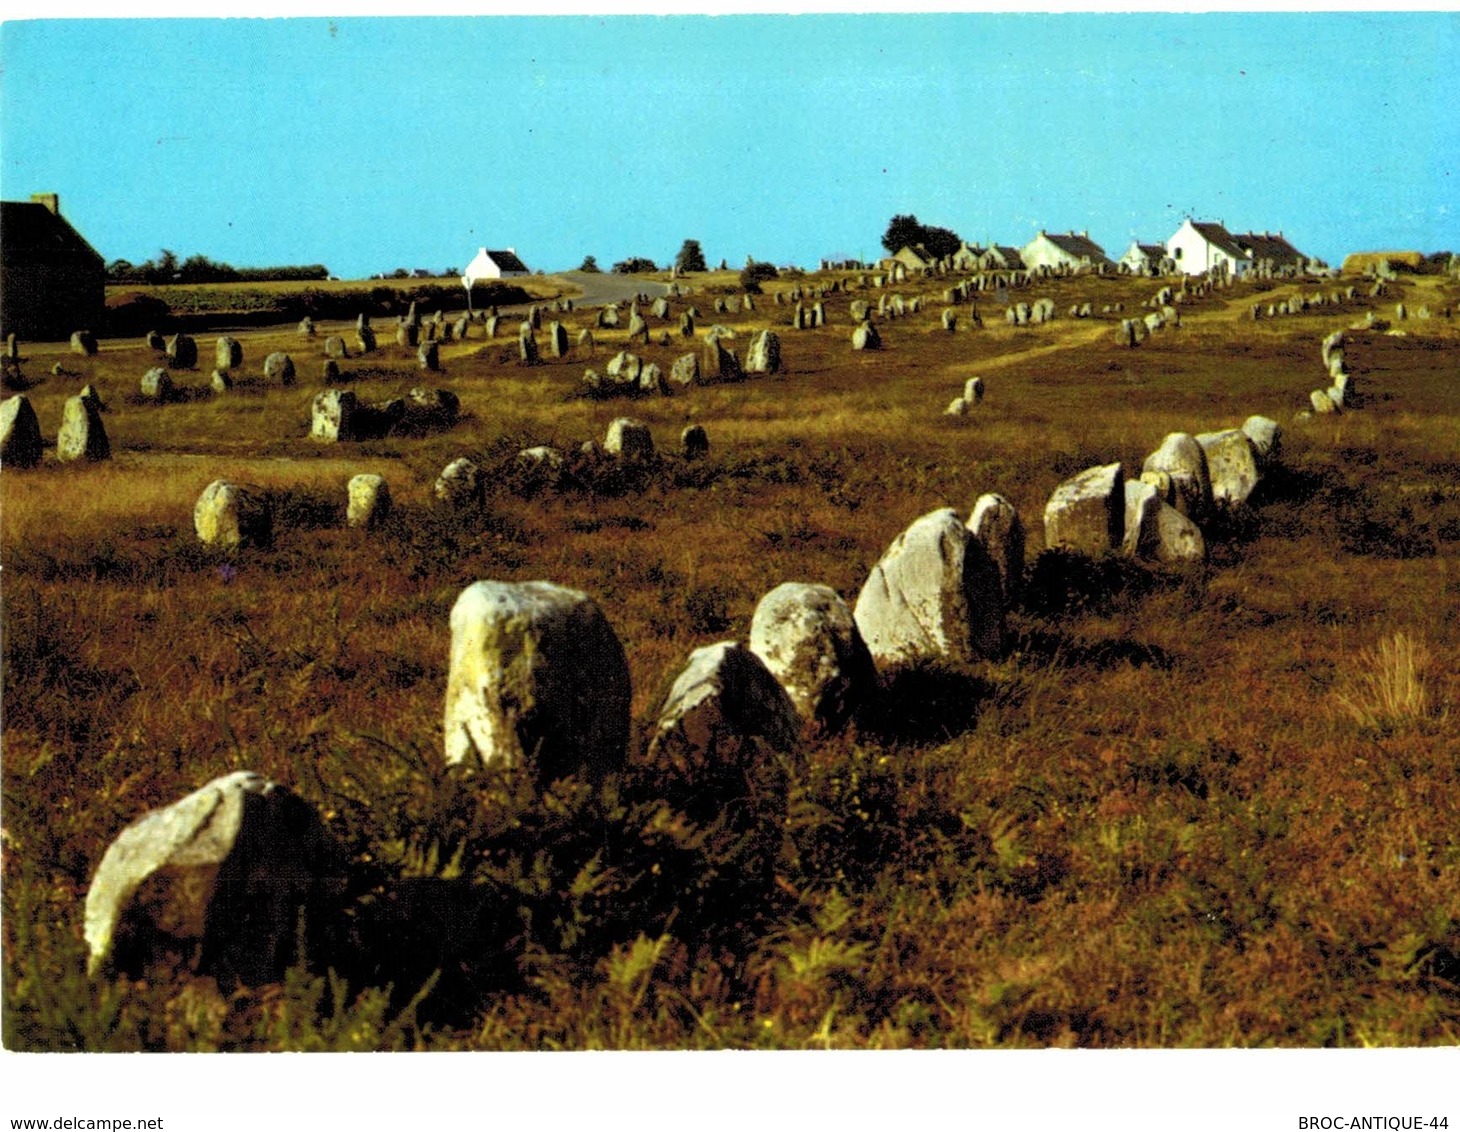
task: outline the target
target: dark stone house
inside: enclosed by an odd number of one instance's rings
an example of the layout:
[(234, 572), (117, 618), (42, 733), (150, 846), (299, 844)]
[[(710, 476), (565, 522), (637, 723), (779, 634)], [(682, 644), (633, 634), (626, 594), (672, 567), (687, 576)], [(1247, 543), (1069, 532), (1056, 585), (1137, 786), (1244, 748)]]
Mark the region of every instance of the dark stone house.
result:
[(106, 274), (104, 259), (60, 214), (57, 194), (34, 194), (30, 202), (0, 202), (0, 334), (14, 333), (22, 340), (64, 339), (77, 329), (99, 329), (104, 315)]

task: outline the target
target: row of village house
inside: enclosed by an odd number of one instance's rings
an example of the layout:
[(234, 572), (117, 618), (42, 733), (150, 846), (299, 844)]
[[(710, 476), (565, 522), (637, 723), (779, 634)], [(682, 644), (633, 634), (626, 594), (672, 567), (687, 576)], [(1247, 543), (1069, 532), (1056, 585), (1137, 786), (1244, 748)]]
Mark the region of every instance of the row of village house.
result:
[[(1086, 232), (1050, 233), (1043, 230), (1023, 248), (999, 245), (980, 248), (965, 243), (941, 265), (954, 271), (981, 272), (1026, 271), (1117, 271), (1144, 275), (1221, 273), (1235, 276), (1295, 274), (1322, 264), (1305, 256), (1278, 233), (1247, 233), (1233, 236), (1221, 223), (1192, 221), (1189, 217), (1164, 244), (1133, 241), (1119, 260), (1111, 260)], [(887, 270), (900, 263), (906, 271), (924, 271), (939, 267), (939, 262), (922, 247), (904, 247), (880, 264)]]
[[(60, 214), (57, 194), (34, 194), (30, 202), (4, 202), (0, 223), (3, 276), (0, 280), (0, 330), (27, 338), (61, 337), (101, 314), (105, 293), (105, 261)], [(955, 271), (1123, 271), (1140, 274), (1207, 273), (1283, 275), (1317, 266), (1277, 233), (1232, 235), (1219, 223), (1187, 221), (1163, 245), (1133, 242), (1119, 261), (1113, 261), (1084, 233), (1051, 234), (1043, 231), (1023, 248), (994, 245), (983, 249), (964, 244), (942, 265)], [(477, 280), (509, 278), (530, 273), (513, 248), (498, 251), (481, 248), (461, 279), (468, 288)], [(884, 263), (914, 273), (939, 266), (923, 248), (904, 248)]]

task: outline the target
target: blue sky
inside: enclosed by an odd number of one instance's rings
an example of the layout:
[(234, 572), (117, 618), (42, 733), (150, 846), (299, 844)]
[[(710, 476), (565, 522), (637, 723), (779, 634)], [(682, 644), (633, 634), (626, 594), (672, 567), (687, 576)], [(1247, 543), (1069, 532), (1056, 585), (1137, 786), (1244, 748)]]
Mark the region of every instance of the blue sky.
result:
[(1165, 239), (1189, 212), (1239, 230), (1281, 229), (1300, 249), (1336, 262), (1350, 249), (1459, 249), (1460, 17), (1453, 13), (928, 14), (15, 21), (0, 28), (0, 191), (7, 200), (56, 190), (64, 212), (105, 257), (143, 261), (164, 247), (246, 266), (322, 262), (347, 279), (397, 267), (462, 267), (479, 245), (515, 247), (532, 268), (569, 269), (591, 253), (605, 266), (633, 254), (669, 261), (685, 238), (699, 239), (710, 260), (812, 263), (824, 255), (874, 256), (889, 218), (906, 211), (976, 242), (1025, 243), (1039, 230), (1086, 229), (1115, 256), (1134, 238)]

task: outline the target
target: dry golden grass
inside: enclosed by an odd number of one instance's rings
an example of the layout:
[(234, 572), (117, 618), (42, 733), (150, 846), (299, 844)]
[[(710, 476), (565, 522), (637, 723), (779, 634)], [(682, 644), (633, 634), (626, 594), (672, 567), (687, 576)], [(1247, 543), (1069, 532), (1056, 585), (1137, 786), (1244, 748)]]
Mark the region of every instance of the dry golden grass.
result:
[(1392, 731), (1429, 722), (1435, 710), (1428, 683), (1432, 659), (1423, 638), (1401, 631), (1381, 641), (1377, 647), (1362, 650), (1355, 658), (1353, 668), (1342, 686), (1334, 692), (1334, 698), (1341, 710), (1362, 727), (1376, 731)]
[[(1247, 306), (1298, 287), (1243, 287), (1183, 306), (1183, 326), (1130, 351), (1114, 344), (1119, 315), (1069, 321), (1071, 301), (1121, 302), (1135, 314), (1155, 280), (1054, 280), (1018, 297), (1052, 296), (1061, 316), (1045, 327), (1007, 328), (991, 298), (979, 299), (985, 330), (940, 331), (941, 280), (892, 289), (925, 298), (921, 315), (883, 323), (883, 351), (851, 351), (846, 293), (827, 299), (830, 326), (797, 333), (767, 295), (753, 314), (714, 317), (705, 291), (687, 300), (738, 334), (777, 324), (784, 374), (623, 402), (579, 397), (580, 376), (627, 345), (624, 332), (594, 330), (596, 349), (528, 369), (516, 363), (515, 325), (442, 348), (444, 374), (426, 376), (394, 341), (343, 365), (346, 386), (372, 402), (438, 383), (461, 397), (463, 420), (442, 434), (329, 446), (307, 439), (324, 335), (308, 342), (286, 327), (243, 332), (246, 381), (230, 395), (149, 406), (132, 394), (155, 357), (138, 342), (109, 342), (90, 360), (38, 348), (24, 368), (45, 436), (54, 438), (64, 399), (89, 381), (101, 388), (116, 459), (102, 466), (5, 470), (0, 488), (0, 563), (4, 563), (5, 1042), (13, 1048), (533, 1048), (1325, 1045), (1448, 1043), (1460, 1039), (1460, 861), (1456, 745), (1437, 709), (1456, 695), (1460, 557), (1460, 387), (1452, 378), (1460, 333), (1444, 318), (1408, 324), (1408, 337), (1355, 332), (1346, 350), (1364, 405), (1331, 421), (1292, 421), (1323, 377), (1317, 343), (1367, 310), (1361, 302), (1253, 324)], [(1231, 427), (1257, 412), (1284, 423), (1286, 464), (1248, 518), (1215, 532), (1209, 568), (1175, 575), (1104, 562), (1073, 578), (1035, 563), (1036, 594), (1011, 616), (1011, 653), (948, 679), (908, 684), (854, 733), (808, 746), (791, 761), (770, 891), (717, 849), (640, 837), (628, 810), (601, 825), (621, 865), (596, 899), (575, 870), (594, 852), (528, 804), (518, 841), (491, 841), (474, 824), (484, 797), (437, 774), (450, 607), (463, 586), (481, 578), (554, 580), (592, 593), (627, 646), (640, 736), (692, 647), (745, 635), (758, 598), (783, 580), (824, 581), (850, 600), (890, 541), (918, 515), (998, 490), (1017, 504), (1038, 547), (1044, 501), (1061, 479), (1093, 463), (1137, 464), (1169, 432)], [(358, 893), (360, 927), (399, 937), (416, 962), (344, 971), (346, 1009), (332, 1012), (326, 975), (299, 969), (283, 984), (239, 994), (185, 978), (92, 987), (82, 977), (77, 908), (105, 845), (139, 813), (238, 766), (266, 772), (315, 803), (355, 857), (419, 885), (463, 847), (467, 894), (493, 893), (521, 933), (510, 941), (462, 927), (474, 955), (510, 956), (488, 986), (465, 982), (440, 923), (463, 889), (399, 922), (371, 920), (392, 901)], [(619, 414), (648, 421), (666, 456), (640, 479), (531, 491), (509, 473), (518, 447), (599, 439)], [(203, 550), (192, 536), (193, 501), (215, 477), (241, 478), (276, 491), (282, 515), (273, 547), (228, 556)], [(430, 504), (434, 476), (460, 454), (480, 459), (493, 478), (481, 512), (445, 516)], [(366, 469), (388, 478), (399, 515), (374, 535), (343, 529), (344, 483)], [(699, 344), (678, 337), (680, 302), (639, 354), (665, 368)], [(1457, 286), (1421, 277), (1401, 282), (1405, 302), (1455, 307)], [(988, 398), (965, 419), (940, 414), (973, 373), (987, 377)], [(672, 452), (688, 421), (710, 431), (710, 459), (690, 466)], [(258, 374), (270, 349), (293, 354), (300, 384), (269, 387)], [(1398, 724), (1390, 709), (1418, 686), (1430, 697), (1424, 725)], [(660, 787), (649, 772), (632, 771), (621, 790), (636, 805)], [(547, 893), (526, 891), (527, 878), (541, 852)], [(401, 1008), (441, 968), (415, 1018)], [(1351, 696), (1382, 725), (1349, 717), (1342, 697)], [(593, 312), (563, 315), (574, 342)], [(1426, 650), (1403, 657), (1395, 633)], [(1355, 666), (1356, 646), (1386, 642)]]

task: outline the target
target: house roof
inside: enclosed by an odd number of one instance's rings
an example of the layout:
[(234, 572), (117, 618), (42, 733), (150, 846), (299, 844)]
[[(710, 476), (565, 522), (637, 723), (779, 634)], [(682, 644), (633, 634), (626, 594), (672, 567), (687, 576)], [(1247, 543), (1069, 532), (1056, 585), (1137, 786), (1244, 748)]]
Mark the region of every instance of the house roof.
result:
[(104, 265), (102, 257), (65, 219), (41, 203), (0, 201), (0, 252), (6, 261), (43, 259), (49, 261), (82, 259)]
[(1279, 264), (1295, 263), (1304, 256), (1279, 234), (1261, 233), (1247, 233), (1235, 236), (1235, 241), (1245, 250), (1249, 251), (1254, 261), (1269, 261)]
[(502, 272), (517, 271), (528, 273), (529, 269), (514, 252), (507, 250), (488, 250), (487, 254)]
[(1212, 246), (1235, 259), (1246, 259), (1246, 254), (1234, 237), (1220, 223), (1191, 221), (1192, 227)]
[(1146, 244), (1137, 242), (1135, 245), (1140, 251), (1150, 259), (1159, 260), (1167, 257), (1168, 253), (1163, 244)]
[(1010, 246), (996, 245), (991, 245), (984, 254), (996, 254), (998, 258), (1002, 259), (1006, 265), (1012, 268), (1022, 268), (1024, 264), (1021, 249)]
[(1045, 232), (1040, 234), (1067, 254), (1079, 259), (1087, 258), (1093, 261), (1106, 259), (1104, 250), (1086, 236), (1071, 232), (1062, 234)]

